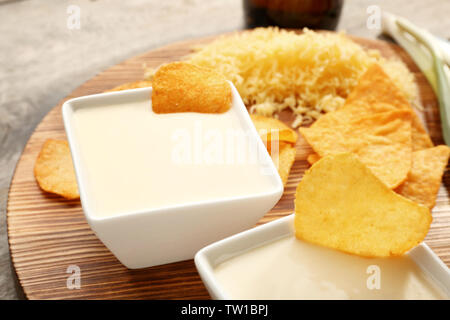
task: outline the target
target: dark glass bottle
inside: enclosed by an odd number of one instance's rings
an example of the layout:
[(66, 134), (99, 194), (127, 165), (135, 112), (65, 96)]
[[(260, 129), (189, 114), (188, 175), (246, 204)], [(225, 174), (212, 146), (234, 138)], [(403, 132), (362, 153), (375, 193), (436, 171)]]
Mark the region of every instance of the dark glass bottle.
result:
[(332, 30), (336, 28), (340, 15), (343, 3), (343, 0), (243, 0), (246, 22), (246, 27), (251, 28), (262, 26), (279, 26), (285, 28), (300, 28), (307, 27), (311, 29), (323, 29)]

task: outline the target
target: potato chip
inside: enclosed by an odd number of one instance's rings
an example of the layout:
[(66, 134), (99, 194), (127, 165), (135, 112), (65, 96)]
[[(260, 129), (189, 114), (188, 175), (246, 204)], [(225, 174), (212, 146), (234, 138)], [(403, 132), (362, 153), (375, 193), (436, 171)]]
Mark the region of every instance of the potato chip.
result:
[(308, 154), (307, 159), (308, 163), (311, 165), (320, 160), (320, 156), (316, 153), (313, 153), (309, 155)]
[(427, 207), (431, 209), (434, 207), (437, 195), (441, 182), (444, 171), (447, 165), (450, 154), (450, 147), (443, 145), (414, 152), (412, 158), (412, 167), (409, 173), (406, 181), (395, 190), (397, 192), (403, 196)]
[(395, 188), (405, 180), (411, 167), (411, 111), (395, 111), (379, 113), (354, 119), (348, 117), (347, 110), (341, 109), (323, 116), (308, 128), (299, 128), (300, 132), (318, 155), (322, 157), (333, 154), (348, 152), (354, 153), (359, 159), (372, 170), (374, 174), (390, 188)]
[[(272, 140), (284, 141), (290, 143), (295, 144), (298, 138), (298, 134), (288, 126), (279, 120), (277, 119), (262, 116), (258, 115), (250, 115), (251, 118), (258, 132), (263, 140), (268, 142)], [(274, 134), (274, 130), (277, 134)], [(272, 134), (275, 136), (273, 138)]]
[[(413, 149), (425, 148), (433, 144), (418, 117), (402, 93), (378, 65), (374, 63), (361, 78), (358, 84), (346, 100), (345, 105), (336, 111), (324, 115), (309, 128), (299, 128), (300, 131), (319, 157), (340, 152), (354, 152), (389, 188), (395, 188), (405, 180), (411, 165), (411, 153)], [(310, 156), (309, 161), (317, 160), (317, 156)], [(413, 148), (413, 139), (416, 139), (416, 144)]]
[(153, 78), (152, 83), (153, 90), (152, 95), (152, 107), (154, 112), (159, 113), (189, 112), (212, 113), (222, 113), (227, 111), (231, 108), (232, 94), (230, 85), (224, 77), (210, 69), (205, 68), (184, 62), (174, 62), (162, 66), (158, 69)]
[(277, 169), (283, 183), (283, 185), (286, 185), (291, 168), (294, 162), (295, 162), (296, 150), (295, 146), (289, 143), (283, 142), (279, 142), (279, 148), (278, 152), (271, 152), (271, 156), (274, 163)]
[(430, 137), (427, 132), (417, 114), (412, 108), (401, 108), (397, 109), (393, 108), (390, 108), (388, 104), (377, 103), (373, 104), (370, 109), (364, 109), (368, 107), (366, 106), (362, 107), (361, 104), (356, 104), (344, 106), (346, 109), (346, 114), (351, 118), (357, 119), (358, 116), (364, 116), (368, 114), (374, 114), (380, 112), (392, 111), (397, 110), (411, 110), (411, 118), (412, 150), (415, 151), (433, 147), (433, 144)]
[[(412, 149), (412, 151), (425, 149), (429, 144), (430, 140), (428, 135), (425, 130), (425, 135), (421, 135), (418, 131), (418, 137), (417, 135), (414, 139), (414, 130), (412, 133), (412, 141), (416, 142)], [(307, 156), (307, 162), (311, 165), (318, 161), (321, 157), (316, 153), (312, 153)], [(422, 136), (425, 139), (421, 139)], [(418, 119), (417, 116), (416, 119)]]
[(429, 209), (397, 194), (380, 181), (355, 155), (347, 153), (323, 157), (306, 172), (297, 188), (295, 204), (295, 230), (297, 238), (313, 243), (343, 251), (349, 253), (367, 257), (386, 257), (402, 255), (422, 241), (428, 232), (432, 219)]
[(149, 80), (140, 80), (142, 81), (137, 81), (133, 82), (125, 83), (107, 91), (106, 92), (120, 91), (124, 90), (140, 88), (151, 87), (152, 82)]
[(377, 105), (382, 105), (384, 104), (388, 107), (393, 107), (397, 109), (410, 108), (410, 104), (405, 96), (397, 87), (387, 74), (383, 71), (382, 67), (377, 64), (373, 64), (368, 69), (360, 78), (357, 85), (348, 96), (344, 105), (351, 105), (355, 103), (364, 103), (365, 106), (370, 107)]
[[(284, 185), (286, 185), (291, 167), (295, 161), (296, 149), (295, 145), (298, 138), (298, 134), (284, 123), (277, 119), (256, 115), (250, 115), (251, 118), (259, 134), (271, 156), (274, 163), (282, 180)], [(272, 146), (278, 146), (277, 150), (272, 150)]]
[(429, 136), (417, 114), (411, 107), (407, 99), (401, 91), (378, 64), (373, 64), (361, 77), (357, 85), (347, 98), (345, 104), (342, 108), (346, 108), (347, 113), (349, 117), (356, 117), (379, 112), (384, 112), (398, 110), (412, 110), (412, 147), (414, 151), (433, 147), (433, 144)]
[(60, 195), (67, 199), (75, 199), (79, 198), (79, 193), (70, 151), (67, 141), (49, 139), (44, 144), (35, 163), (34, 172), (35, 177), (39, 185), (44, 191)]
[(413, 151), (416, 151), (429, 148), (432, 148), (434, 145), (430, 137), (424, 127), (421, 121), (417, 115), (415, 111), (413, 112), (412, 123), (412, 147)]

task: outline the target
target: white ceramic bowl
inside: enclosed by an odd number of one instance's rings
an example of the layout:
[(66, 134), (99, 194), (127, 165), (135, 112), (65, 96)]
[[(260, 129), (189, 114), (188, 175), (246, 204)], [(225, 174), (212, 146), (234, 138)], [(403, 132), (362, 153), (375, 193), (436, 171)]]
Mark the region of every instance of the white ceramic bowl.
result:
[[(237, 256), (251, 249), (256, 248), (287, 236), (294, 236), (295, 232), (294, 227), (294, 214), (287, 216), (232, 236), (212, 244), (200, 250), (195, 256), (195, 263), (198, 271), (209, 293), (213, 299), (230, 299), (232, 298), (220, 284), (214, 274), (214, 268), (233, 257)], [(434, 253), (425, 243), (422, 243), (408, 253), (408, 254), (414, 261), (435, 284), (450, 298), (450, 272), (447, 267)]]
[[(86, 192), (86, 184), (89, 176), (80, 155), (79, 141), (77, 137), (73, 122), (73, 115), (76, 109), (106, 104), (123, 103), (144, 99), (149, 99), (151, 95), (151, 88), (138, 89), (92, 95), (69, 100), (63, 104), (63, 119), (71, 151), (80, 193), (81, 202), (87, 221), (98, 237), (119, 260), (122, 264), (131, 269), (140, 268), (180, 261), (193, 258), (196, 252), (204, 246), (254, 226), (259, 219), (277, 203), (283, 192), (283, 185), (267, 151), (263, 153), (265, 163), (270, 163), (269, 169), (271, 182), (271, 187), (266, 192), (218, 200), (210, 200), (184, 205), (177, 205), (160, 209), (149, 208), (141, 212), (125, 212), (108, 217), (98, 217), (92, 211), (93, 195)], [(251, 133), (249, 138), (261, 148), (265, 148), (254, 127), (246, 109), (237, 91), (231, 83), (233, 95), (232, 107), (242, 120), (243, 128)]]

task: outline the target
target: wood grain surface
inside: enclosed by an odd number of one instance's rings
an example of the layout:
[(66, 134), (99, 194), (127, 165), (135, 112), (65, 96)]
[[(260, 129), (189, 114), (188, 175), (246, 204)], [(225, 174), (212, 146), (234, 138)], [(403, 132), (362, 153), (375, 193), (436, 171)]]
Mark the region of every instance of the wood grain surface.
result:
[[(67, 201), (57, 196), (45, 193), (38, 186), (33, 175), (34, 162), (43, 143), (47, 138), (65, 139), (61, 113), (61, 103), (70, 98), (102, 92), (123, 83), (143, 79), (143, 66), (156, 67), (162, 63), (183, 59), (194, 47), (212, 41), (211, 37), (176, 43), (146, 53), (114, 66), (101, 73), (78, 88), (51, 111), (41, 122), (29, 140), (18, 163), (10, 188), (7, 211), (7, 218), (9, 242), (12, 259), (18, 278), (27, 298), (32, 299), (209, 299), (208, 294), (199, 277), (192, 260), (138, 270), (129, 270), (120, 264), (117, 260), (92, 232), (86, 221), (79, 201)], [(422, 115), (434, 143), (443, 144), (437, 100), (431, 88), (411, 59), (400, 47), (381, 41), (353, 38), (359, 43), (368, 48), (379, 49), (385, 57), (400, 57), (415, 75), (420, 88), (420, 93), (424, 110)], [(433, 214), (433, 224), (425, 241), (449, 267), (450, 263), (450, 205), (448, 193), (450, 189), (450, 174), (446, 171)], [(305, 159), (311, 150), (300, 137), (297, 146), (297, 155), (282, 199), (258, 224), (264, 223), (292, 213), (295, 189), (304, 171), (309, 167)], [(73, 264), (81, 268), (81, 289), (67, 289), (66, 282), (68, 277), (67, 268)], [(282, 120), (288, 121), (293, 117), (286, 111), (281, 116)]]

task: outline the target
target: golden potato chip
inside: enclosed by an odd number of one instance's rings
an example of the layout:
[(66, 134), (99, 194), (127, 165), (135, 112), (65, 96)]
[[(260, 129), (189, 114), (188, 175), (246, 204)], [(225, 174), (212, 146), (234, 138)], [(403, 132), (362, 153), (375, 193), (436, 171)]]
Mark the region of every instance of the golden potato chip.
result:
[(320, 118), (310, 128), (299, 128), (300, 132), (318, 155), (322, 157), (329, 155), (346, 152), (354, 153), (362, 162), (372, 170), (374, 174), (390, 188), (395, 188), (405, 180), (411, 167), (411, 110), (385, 112), (354, 119), (348, 116), (347, 112), (344, 108), (326, 114)]
[(308, 155), (307, 160), (310, 165), (311, 165), (320, 160), (320, 156), (316, 153), (311, 153), (313, 154)]
[(424, 127), (416, 112), (411, 108), (389, 108), (389, 104), (384, 104), (376, 103), (371, 105), (371, 108), (366, 108), (366, 104), (363, 108), (360, 104), (354, 103), (356, 104), (348, 105), (344, 106), (346, 113), (349, 118), (357, 119), (358, 116), (364, 116), (368, 114), (373, 114), (377, 113), (398, 110), (411, 110), (411, 118), (412, 150), (415, 151), (433, 147), (433, 144), (430, 137)]
[(367, 107), (377, 106), (375, 105), (381, 106), (385, 103), (388, 108), (392, 106), (398, 109), (410, 108), (410, 104), (405, 96), (378, 64), (373, 64), (360, 78), (357, 85), (348, 96), (346, 100), (345, 105), (363, 102)]
[(424, 149), (431, 148), (434, 146), (432, 141), (428, 133), (425, 129), (421, 121), (415, 111), (413, 112), (412, 123), (412, 147), (413, 151), (416, 151)]
[(349, 95), (346, 100), (345, 105), (341, 108), (345, 108), (349, 117), (357, 117), (378, 112), (384, 112), (397, 110), (413, 110), (412, 119), (412, 145), (413, 151), (433, 147), (433, 144), (421, 121), (409, 103), (407, 99), (401, 91), (378, 64), (373, 64), (361, 77), (357, 85)]
[(283, 183), (283, 185), (286, 185), (290, 171), (292, 166), (295, 161), (296, 151), (295, 145), (289, 143), (283, 142), (279, 142), (279, 148), (278, 152), (271, 152), (271, 156), (274, 163), (277, 169)]
[(153, 78), (152, 83), (153, 90), (152, 95), (152, 107), (154, 112), (159, 113), (189, 112), (212, 113), (222, 113), (227, 111), (231, 108), (232, 94), (230, 85), (223, 76), (210, 69), (205, 68), (184, 62), (175, 62), (161, 66), (156, 72)]
[(441, 145), (435, 147), (414, 152), (412, 156), (412, 167), (405, 182), (396, 189), (396, 191), (403, 196), (427, 207), (431, 209), (434, 207), (437, 195), (441, 182), (444, 171), (447, 165), (450, 154), (450, 148), (445, 145)]
[[(290, 143), (295, 144), (298, 138), (298, 134), (292, 129), (281, 121), (277, 119), (252, 114), (250, 116), (258, 132), (263, 140), (264, 141), (268, 142), (272, 140), (284, 141)], [(271, 135), (275, 132), (274, 137)]]
[[(358, 84), (348, 97), (344, 106), (337, 110), (324, 115), (309, 128), (299, 128), (300, 131), (319, 157), (340, 152), (352, 152), (376, 174), (389, 188), (395, 188), (405, 180), (411, 165), (411, 150), (430, 146), (431, 141), (416, 114), (402, 93), (378, 65), (374, 63), (361, 78)], [(417, 145), (413, 147), (413, 139), (417, 139)], [(314, 161), (315, 159), (312, 155), (309, 160)]]
[[(277, 119), (256, 115), (250, 115), (251, 118), (256, 128), (268, 151), (271, 155), (273, 161), (283, 182), (285, 186), (292, 166), (295, 161), (296, 149), (295, 144), (298, 138), (298, 134), (284, 123)], [(276, 146), (278, 150), (272, 150), (272, 146)]]
[(70, 151), (67, 141), (49, 139), (44, 144), (35, 163), (34, 172), (35, 177), (39, 185), (44, 191), (60, 195), (67, 199), (75, 199), (79, 198), (79, 194)]
[(402, 255), (422, 241), (428, 232), (432, 219), (429, 209), (397, 194), (380, 181), (355, 155), (347, 153), (323, 157), (306, 172), (297, 188), (295, 204), (295, 230), (297, 238), (313, 243), (343, 251), (349, 253), (367, 257), (386, 257)]
[(106, 92), (120, 91), (124, 90), (140, 88), (151, 87), (151, 83), (153, 83), (149, 80), (140, 80), (142, 81), (138, 81), (127, 83), (125, 83), (107, 91)]

